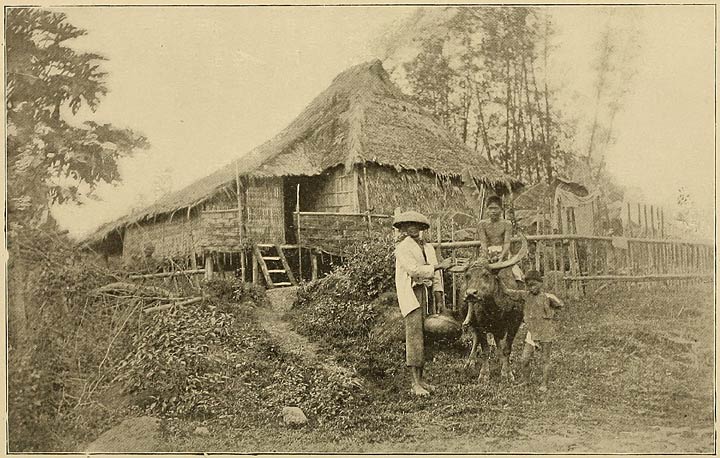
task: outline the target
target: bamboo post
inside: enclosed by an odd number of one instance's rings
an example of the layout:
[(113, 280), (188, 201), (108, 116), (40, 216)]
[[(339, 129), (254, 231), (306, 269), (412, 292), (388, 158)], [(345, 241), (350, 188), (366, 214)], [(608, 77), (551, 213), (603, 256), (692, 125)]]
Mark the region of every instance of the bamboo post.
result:
[(612, 242), (602, 242), (601, 245), (603, 251), (605, 262), (602, 263), (603, 267), (603, 274), (607, 276), (610, 272), (610, 266), (613, 265), (613, 274), (616, 269), (616, 259), (614, 245), (613, 247)]
[(627, 206), (627, 218), (626, 227), (624, 231), (624, 236), (628, 237), (632, 236), (632, 229), (631, 231), (632, 225), (632, 224), (630, 204), (628, 201)]
[(302, 256), (301, 233), (301, 228), (300, 205), (300, 183), (298, 183), (296, 187), (296, 206), (297, 222), (296, 227), (297, 233), (298, 255), (298, 259), (299, 273), (298, 278), (302, 279)]
[(624, 251), (624, 265), (625, 269), (624, 269), (627, 275), (630, 275), (630, 268), (631, 264), (630, 255), (630, 242), (627, 242), (627, 247)]
[(539, 241), (535, 243), (535, 270), (540, 271), (541, 271), (541, 265), (540, 258), (542, 247), (542, 243), (543, 242)]
[[(579, 269), (579, 265), (577, 255), (577, 245), (575, 239), (570, 240), (569, 249), (569, 255), (570, 271), (572, 276), (576, 277), (580, 275)], [(574, 281), (570, 290), (574, 293), (579, 295), (581, 288), (579, 284)]]
[(648, 229), (648, 224), (647, 205), (645, 204), (643, 205), (644, 223), (644, 237), (647, 237), (649, 232)]
[(258, 263), (259, 261), (256, 257), (255, 253), (254, 252), (251, 256), (252, 256), (252, 283), (254, 284), (258, 284), (259, 276), (259, 267)]
[(542, 263), (543, 273), (547, 273), (549, 271), (554, 269), (550, 269), (548, 252), (546, 246), (544, 242), (539, 242), (539, 246), (541, 251), (542, 259)]
[(654, 210), (654, 206), (650, 205), (650, 214), (651, 234), (654, 240), (656, 231), (655, 230), (655, 221)]
[(661, 221), (661, 237), (664, 238), (665, 238), (665, 226), (664, 213), (664, 209), (665, 208), (661, 209), (660, 217)]
[(648, 272), (650, 273), (654, 273), (656, 268), (655, 264), (654, 247), (655, 243), (649, 241), (647, 244), (648, 262)]
[(246, 265), (246, 258), (245, 251), (243, 247), (244, 238), (243, 223), (243, 209), (241, 195), (241, 188), (238, 161), (235, 162), (236, 182), (236, 186), (238, 221), (238, 231), (240, 252), (241, 277), (243, 282), (245, 281)]
[(675, 247), (675, 243), (671, 242), (668, 247), (668, 264), (669, 262), (668, 268), (670, 273), (675, 273), (676, 271)]
[(312, 265), (311, 278), (313, 281), (318, 279), (318, 265), (317, 254), (311, 251), (311, 261)]
[[(453, 311), (457, 311), (457, 291), (456, 276), (454, 272), (452, 275), (452, 299)], [(455, 242), (454, 241), (454, 215), (451, 219), (451, 241)], [(456, 250), (453, 248), (451, 251), (451, 255), (453, 264), (457, 263), (456, 262)]]
[(211, 253), (206, 253), (205, 256), (205, 276), (206, 280), (211, 280), (213, 277), (213, 258)]

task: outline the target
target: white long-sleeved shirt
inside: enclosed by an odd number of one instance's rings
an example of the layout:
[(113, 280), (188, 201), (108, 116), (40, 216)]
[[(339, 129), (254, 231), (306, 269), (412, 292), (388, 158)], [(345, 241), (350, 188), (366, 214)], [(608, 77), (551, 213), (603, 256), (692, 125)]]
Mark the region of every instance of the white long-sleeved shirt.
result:
[(440, 271), (435, 271), (434, 265), (438, 263), (434, 247), (427, 242), (423, 246), (425, 257), (421, 248), (415, 240), (408, 236), (397, 245), (395, 250), (396, 264), (395, 280), (399, 306), (403, 316), (407, 316), (411, 311), (421, 307), (413, 291), (413, 286), (423, 283), (433, 287), (433, 291), (443, 291), (442, 276)]

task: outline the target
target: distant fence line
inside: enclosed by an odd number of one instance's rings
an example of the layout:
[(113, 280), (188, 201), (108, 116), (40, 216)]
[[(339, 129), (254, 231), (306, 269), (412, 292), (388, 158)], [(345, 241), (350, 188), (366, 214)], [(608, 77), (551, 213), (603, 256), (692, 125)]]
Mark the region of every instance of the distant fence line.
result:
[[(584, 286), (592, 282), (676, 282), (680, 285), (713, 279), (715, 271), (715, 247), (712, 242), (669, 239), (656, 239), (585, 236), (571, 234), (527, 235), (529, 254), (520, 264), (524, 271), (535, 269), (553, 279), (557, 288), (565, 288), (572, 292), (581, 293)], [(460, 241), (433, 243), (442, 251), (449, 251), (455, 256), (471, 257), (478, 254), (480, 241)], [(514, 245), (519, 242), (520, 238), (513, 238)]]

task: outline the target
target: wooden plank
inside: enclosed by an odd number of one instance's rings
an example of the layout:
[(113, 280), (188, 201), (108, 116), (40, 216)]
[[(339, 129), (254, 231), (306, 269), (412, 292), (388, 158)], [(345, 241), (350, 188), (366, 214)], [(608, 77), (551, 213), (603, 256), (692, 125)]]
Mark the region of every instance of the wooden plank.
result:
[(280, 245), (275, 245), (275, 247), (285, 270), (286, 270), (287, 276), (293, 286), (298, 284), (290, 268), (290, 266), (286, 258)]

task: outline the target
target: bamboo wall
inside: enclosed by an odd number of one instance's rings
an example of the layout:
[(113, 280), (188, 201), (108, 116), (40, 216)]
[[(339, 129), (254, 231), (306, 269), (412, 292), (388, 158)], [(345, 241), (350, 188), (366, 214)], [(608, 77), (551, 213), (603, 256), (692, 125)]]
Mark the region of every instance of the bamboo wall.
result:
[(169, 216), (126, 227), (123, 242), (123, 260), (127, 261), (144, 256), (144, 247), (150, 242), (154, 247), (153, 257), (158, 258), (185, 258), (194, 253), (198, 254), (202, 252), (201, 242), (203, 230), (198, 211), (193, 211), (188, 219), (187, 212), (178, 212), (171, 221)]
[(477, 191), (463, 185), (459, 179), (441, 179), (433, 174), (426, 172), (397, 171), (392, 168), (367, 164), (365, 171), (360, 165), (358, 173), (360, 179), (359, 192), (360, 213), (369, 210), (373, 213), (392, 215), (397, 207), (402, 211), (413, 210), (421, 212), (429, 218), (432, 225), (431, 232), (436, 238), (437, 224), (439, 220), (442, 238), (449, 241), (452, 232), (451, 219), (454, 213), (460, 212), (468, 215), (471, 220), (477, 220), (479, 216), (479, 205)]
[(321, 212), (342, 213), (357, 212), (357, 187), (356, 176), (353, 170), (346, 171), (343, 165), (333, 169), (326, 174), (322, 174), (314, 180), (312, 194), (314, 194), (310, 207), (305, 207), (310, 211)]
[(279, 177), (257, 179), (249, 179), (245, 190), (245, 233), (248, 240), (260, 243), (285, 243), (285, 235), (283, 178)]
[(308, 247), (319, 248), (329, 253), (342, 255), (353, 242), (365, 239), (375, 232), (383, 232), (388, 233), (391, 229), (392, 218), (360, 214), (336, 214), (300, 212), (300, 245)]

